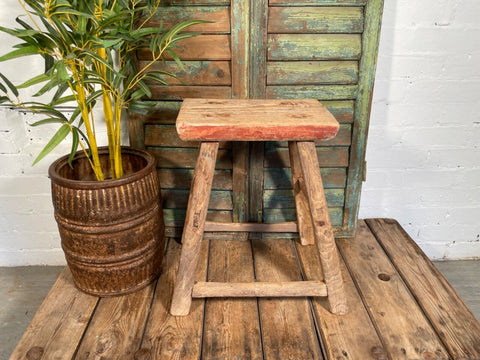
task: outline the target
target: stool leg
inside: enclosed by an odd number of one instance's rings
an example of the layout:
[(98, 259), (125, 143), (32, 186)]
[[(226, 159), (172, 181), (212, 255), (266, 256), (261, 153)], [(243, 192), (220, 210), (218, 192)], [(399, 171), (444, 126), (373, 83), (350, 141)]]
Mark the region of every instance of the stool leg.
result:
[(314, 231), (318, 248), (328, 294), (328, 300), (330, 307), (330, 311), (335, 314), (346, 314), (348, 310), (343, 280), (340, 268), (340, 261), (332, 230), (320, 172), (318, 160), (314, 142), (297, 142), (298, 150), (309, 201), (314, 227)]
[(189, 314), (192, 299), (192, 294), (203, 236), (214, 172), (219, 143), (217, 142), (203, 142), (200, 146), (188, 202), (182, 239), (182, 245), (180, 261), (171, 304), (170, 313), (175, 316), (181, 316)]
[(301, 164), (299, 157), (297, 142), (289, 141), (289, 150), (293, 187), (295, 199), (297, 218), (297, 223), (301, 245), (310, 245), (314, 244), (314, 236), (312, 220), (304, 180), (302, 174)]

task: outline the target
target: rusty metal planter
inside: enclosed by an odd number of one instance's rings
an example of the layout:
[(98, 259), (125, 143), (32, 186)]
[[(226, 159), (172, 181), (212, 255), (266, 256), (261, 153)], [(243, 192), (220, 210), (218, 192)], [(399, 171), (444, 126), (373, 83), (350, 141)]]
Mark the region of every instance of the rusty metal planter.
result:
[[(116, 180), (95, 181), (86, 157), (81, 151), (74, 157), (72, 169), (68, 164), (68, 156), (60, 158), (51, 165), (49, 171), (52, 187), (52, 198), (63, 249), (76, 286), (84, 292), (99, 296), (109, 296), (125, 294), (141, 289), (156, 279), (160, 274), (165, 242), (160, 190), (155, 161), (151, 155), (141, 150), (125, 147), (122, 152), (125, 176)], [(105, 174), (109, 167), (108, 150), (102, 147), (99, 151)]]

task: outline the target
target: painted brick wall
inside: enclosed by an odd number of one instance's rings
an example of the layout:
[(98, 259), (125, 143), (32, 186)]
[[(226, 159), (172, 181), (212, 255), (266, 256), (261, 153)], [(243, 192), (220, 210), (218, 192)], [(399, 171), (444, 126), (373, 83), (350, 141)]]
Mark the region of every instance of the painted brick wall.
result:
[[(391, 217), (397, 219), (431, 258), (461, 258), (480, 257), (480, 152), (478, 147), (480, 134), (480, 16), (480, 2), (476, 0), (386, 0), (367, 154), (368, 167), (367, 180), (363, 187), (360, 217)], [(49, 181), (46, 175), (49, 163), (55, 158), (69, 151), (68, 143), (59, 148), (50, 156), (35, 167), (31, 167), (31, 162), (49, 138), (44, 131), (28, 126), (34, 119), (32, 115), (2, 108), (0, 112), (0, 266), (34, 264), (63, 264), (64, 260), (51, 206)], [(0, 70), (18, 82), (28, 78), (43, 64), (16, 61), (12, 63), (0, 63)], [(21, 13), (16, 0), (3, 0), (0, 15), (0, 25), (11, 25), (13, 14)], [(6, 53), (14, 41), (0, 33), (0, 54)]]

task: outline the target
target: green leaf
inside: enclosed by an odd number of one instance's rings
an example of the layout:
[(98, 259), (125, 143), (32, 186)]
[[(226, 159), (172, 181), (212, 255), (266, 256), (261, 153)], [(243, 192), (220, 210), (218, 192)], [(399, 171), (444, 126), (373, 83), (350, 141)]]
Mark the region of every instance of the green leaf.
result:
[(177, 64), (182, 71), (185, 71), (184, 65), (180, 59), (172, 49), (166, 49), (167, 52), (173, 59)]
[(46, 145), (34, 161), (32, 165), (32, 166), (36, 164), (41, 160), (63, 141), (70, 132), (70, 127), (68, 124), (64, 124), (55, 134)]
[(48, 118), (40, 120), (33, 122), (35, 123), (30, 124), (30, 126), (34, 127), (47, 124), (64, 124), (65, 122), (65, 120), (56, 118)]
[(36, 55), (34, 54), (39, 54), (39, 49), (35, 46), (27, 46), (20, 48), (4, 55), (0, 57), (0, 62), (17, 58), (25, 56)]
[(34, 77), (26, 81), (17, 87), (17, 88), (21, 89), (30, 87), (30, 86), (45, 82), (46, 80), (47, 82), (50, 78), (50, 77), (44, 74), (40, 74), (40, 75)]
[(19, 94), (17, 88), (1, 73), (0, 72), (0, 76), (3, 80), (7, 86), (12, 92), (14, 95), (18, 97)]
[(75, 155), (78, 149), (79, 141), (79, 136), (78, 132), (76, 128), (72, 128), (72, 146), (70, 155), (68, 159), (68, 165), (69, 163), (70, 167), (73, 167), (72, 162)]

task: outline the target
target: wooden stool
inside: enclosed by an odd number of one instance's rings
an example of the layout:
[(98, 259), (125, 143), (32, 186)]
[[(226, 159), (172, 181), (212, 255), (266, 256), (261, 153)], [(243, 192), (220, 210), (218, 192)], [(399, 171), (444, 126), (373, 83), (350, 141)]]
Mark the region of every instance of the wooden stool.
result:
[[(182, 238), (181, 256), (170, 311), (172, 315), (188, 315), (192, 298), (213, 297), (255, 297), (327, 296), (331, 313), (344, 314), (348, 311), (337, 250), (330, 222), (314, 141), (332, 138), (337, 134), (339, 124), (326, 108), (316, 100), (229, 100), (185, 99), (176, 121), (177, 131), (181, 139), (201, 141), (190, 193)], [(288, 140), (297, 214), (297, 222), (269, 224), (245, 223), (225, 223), (205, 222), (206, 218), (217, 154), (220, 141), (275, 141)], [(299, 232), (302, 245), (317, 244), (325, 281), (263, 282), (237, 283), (194, 282), (204, 231)]]

